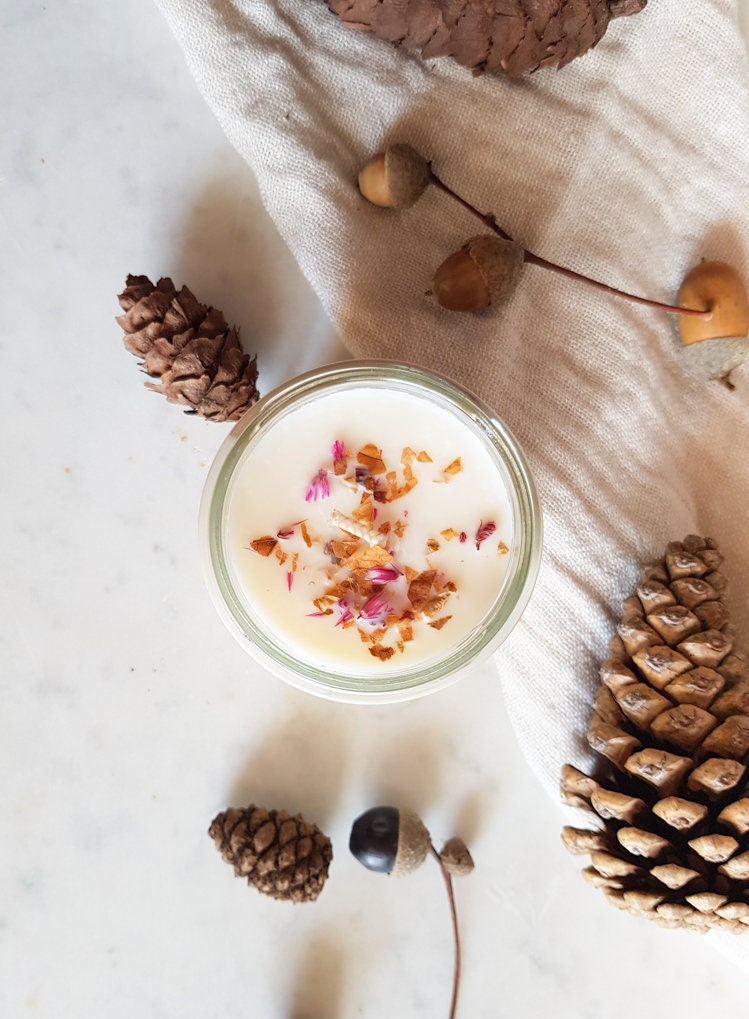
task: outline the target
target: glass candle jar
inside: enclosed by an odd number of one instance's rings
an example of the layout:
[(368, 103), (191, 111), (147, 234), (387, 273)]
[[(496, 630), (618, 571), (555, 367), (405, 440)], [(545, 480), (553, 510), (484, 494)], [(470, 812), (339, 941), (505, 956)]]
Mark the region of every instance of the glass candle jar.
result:
[(200, 532), (205, 575), (214, 602), (227, 627), (258, 662), (283, 679), (311, 693), (338, 700), (371, 703), (412, 698), (442, 688), (495, 649), (515, 625), (531, 594), (541, 556), (541, 518), (536, 492), (523, 452), (509, 430), (490, 409), (457, 385), (418, 367), (385, 361), (349, 361), (323, 367), (289, 381), (257, 402), (232, 429), (211, 466), (201, 503)]

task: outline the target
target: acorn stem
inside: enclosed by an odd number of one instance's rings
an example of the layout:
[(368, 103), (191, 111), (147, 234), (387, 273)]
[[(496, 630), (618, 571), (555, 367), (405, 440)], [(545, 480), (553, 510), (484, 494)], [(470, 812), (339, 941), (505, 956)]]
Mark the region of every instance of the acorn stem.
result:
[(440, 867), (446, 888), (450, 907), (454, 942), (454, 961), (453, 984), (449, 1019), (454, 1019), (456, 1013), (461, 967), (460, 943), (457, 913), (452, 877), (442, 862), (439, 852), (430, 843), (430, 851), (437, 861)]
[[(528, 264), (536, 265), (561, 275), (587, 284), (615, 296), (643, 305), (679, 315), (698, 317), (708, 321), (713, 315), (712, 309), (708, 308), (703, 310), (683, 307), (662, 302), (630, 293), (543, 258), (524, 248), (524, 261)], [(467, 211), (476, 217), (488, 228), (506, 240), (513, 242), (514, 238), (498, 225), (495, 217), (489, 213), (482, 213), (445, 183), (434, 171), (430, 162), (429, 167), (429, 182), (457, 202)]]

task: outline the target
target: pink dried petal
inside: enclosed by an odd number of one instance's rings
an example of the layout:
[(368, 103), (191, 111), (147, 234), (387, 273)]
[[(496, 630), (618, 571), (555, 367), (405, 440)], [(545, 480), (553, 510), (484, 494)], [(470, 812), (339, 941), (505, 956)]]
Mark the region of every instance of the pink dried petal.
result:
[(354, 617), (351, 608), (345, 600), (341, 599), (334, 606), (340, 614), (335, 626), (342, 625), (353, 620)]
[(291, 591), (293, 582), (293, 571), (287, 571), (286, 576), (287, 587), (289, 592)]
[(366, 576), (372, 583), (379, 584), (385, 584), (396, 579), (402, 575), (400, 570), (393, 564), (387, 564), (389, 565), (373, 567), (368, 570)]
[(319, 610), (305, 614), (307, 618), (308, 617), (322, 617), (326, 614), (325, 613)]
[(481, 521), (477, 530), (475, 540), (476, 549), (478, 549), (483, 541), (494, 533), (496, 529), (496, 524), (492, 521), (485, 522)]
[(275, 536), (280, 540), (285, 540), (293, 536), (294, 532), (294, 527), (288, 527), (280, 529)]
[(461, 543), (465, 543), (467, 539), (467, 534), (465, 531), (461, 531), (459, 535), (459, 542)]
[(367, 600), (361, 608), (359, 614), (359, 618), (369, 622), (383, 622), (389, 610), (389, 602), (380, 594), (375, 594)]
[(342, 460), (345, 456), (345, 446), (342, 440), (337, 440), (333, 442), (332, 451), (332, 456), (333, 460)]
[(328, 478), (328, 472), (321, 468), (313, 478), (306, 492), (305, 497), (305, 501), (316, 501), (330, 496), (330, 486)]

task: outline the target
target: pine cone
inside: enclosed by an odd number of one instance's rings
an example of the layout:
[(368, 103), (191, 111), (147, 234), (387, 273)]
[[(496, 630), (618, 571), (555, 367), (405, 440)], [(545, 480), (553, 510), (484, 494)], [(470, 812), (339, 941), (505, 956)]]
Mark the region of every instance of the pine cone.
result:
[(191, 413), (198, 413), (213, 421), (236, 421), (258, 398), (256, 360), (243, 353), (237, 329), (229, 328), (221, 311), (200, 304), (186, 286), (177, 291), (171, 279), (162, 277), (155, 287), (148, 277), (128, 275), (125, 289), (119, 296), (119, 302), (125, 313), (116, 319), (125, 332), (124, 343), (127, 350), (143, 359), (142, 364), (148, 374), (161, 380), (158, 384), (146, 382), (148, 388), (165, 394), (168, 401), (186, 405)]
[(637, 13), (645, 7), (647, 0), (327, 0), (330, 9), (353, 28), (373, 32), (377, 37), (406, 47), (419, 49), (424, 58), (450, 56), (459, 63), (477, 71), (496, 72), (502, 70), (512, 78), (548, 65), (562, 67), (597, 44), (604, 34), (611, 19)]
[(315, 825), (305, 821), (300, 813), (292, 817), (287, 811), (268, 810), (251, 804), (247, 809), (228, 808), (214, 819), (208, 833), (214, 840), (224, 860), (233, 866), (236, 877), (247, 877), (247, 883), (273, 898), (295, 902), (314, 901), (320, 894), (327, 878), (332, 855), (332, 841)]
[(749, 747), (749, 689), (743, 656), (732, 652), (733, 639), (723, 595), (726, 581), (718, 569), (723, 559), (712, 540), (689, 535), (682, 543), (669, 543), (664, 559), (647, 567), (635, 594), (625, 604), (622, 620), (600, 673), (602, 679), (588, 733), (589, 744), (601, 757), (601, 773), (590, 777), (567, 764), (562, 772), (562, 794), (567, 803), (594, 811), (599, 822), (597, 831), (565, 827), (562, 840), (572, 853), (590, 854), (592, 865), (582, 872), (614, 905), (667, 926), (702, 932), (710, 928), (749, 930), (749, 793), (746, 770)]

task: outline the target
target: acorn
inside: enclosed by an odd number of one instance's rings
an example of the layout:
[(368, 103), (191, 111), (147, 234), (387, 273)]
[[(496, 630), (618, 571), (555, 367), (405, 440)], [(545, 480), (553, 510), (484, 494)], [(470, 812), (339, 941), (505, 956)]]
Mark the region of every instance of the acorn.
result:
[(431, 848), (431, 839), (428, 831), (418, 816), (411, 809), (388, 806), (379, 806), (370, 809), (356, 819), (352, 827), (349, 844), (350, 852), (367, 868), (374, 871), (401, 876), (413, 871), (423, 863)]
[(469, 850), (462, 839), (455, 837), (447, 841), (440, 852), (439, 857), (444, 869), (454, 876), (466, 876), (474, 869), (475, 865)]
[(712, 312), (709, 318), (680, 317), (679, 330), (682, 341), (685, 346), (705, 340), (746, 337), (749, 332), (749, 305), (743, 283), (736, 270), (725, 262), (717, 261), (703, 261), (688, 272), (681, 285), (678, 295), (679, 304), (686, 308)]
[(706, 318), (679, 316), (678, 326), (680, 337), (690, 364), (702, 374), (721, 379), (731, 388), (729, 375), (749, 354), (749, 304), (744, 284), (736, 270), (723, 261), (703, 261), (689, 271), (682, 282), (678, 295), (678, 303), (686, 308), (710, 311), (710, 316)]
[(367, 162), (358, 175), (358, 183), (361, 194), (370, 202), (381, 207), (406, 209), (413, 205), (424, 191), (430, 181), (430, 170), (428, 162), (424, 157), (408, 144), (392, 144), (384, 151), (375, 155)]
[(433, 281), (433, 292), (439, 304), (446, 309), (456, 311), (474, 311), (489, 307), (497, 307), (508, 299), (518, 283), (524, 264), (524, 249), (520, 244), (498, 236), (482, 235), (468, 240), (460, 250), (449, 256), (436, 270)]

